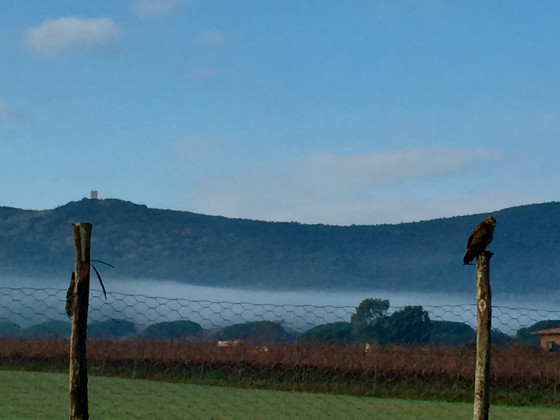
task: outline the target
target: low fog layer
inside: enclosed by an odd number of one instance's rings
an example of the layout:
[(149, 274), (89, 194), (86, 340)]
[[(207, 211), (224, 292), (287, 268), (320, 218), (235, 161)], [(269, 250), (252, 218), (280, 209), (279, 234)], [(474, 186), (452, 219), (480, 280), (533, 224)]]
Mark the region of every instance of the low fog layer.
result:
[[(141, 326), (145, 326), (158, 322), (186, 319), (199, 323), (205, 328), (259, 320), (278, 321), (291, 330), (300, 331), (325, 323), (349, 320), (357, 305), (365, 298), (375, 298), (390, 299), (390, 313), (407, 305), (420, 305), (429, 312), (431, 319), (464, 322), (474, 327), (476, 319), (474, 289), (472, 296), (456, 294), (382, 291), (338, 292), (304, 291), (261, 291), (195, 286), (166, 281), (115, 279), (108, 274), (103, 277), (109, 299), (104, 298), (96, 276), (91, 277), (90, 312), (90, 322), (96, 322), (111, 318), (127, 319)], [(65, 295), (69, 282), (58, 279), (11, 279), (5, 278), (0, 280), (3, 292), (0, 298), (0, 319), (15, 322), (23, 327), (53, 319), (62, 320), (68, 319), (64, 313)], [(536, 322), (535, 315), (523, 310), (557, 310), (557, 302), (528, 301), (520, 302), (498, 297), (494, 299), (493, 327), (511, 335), (519, 328)]]

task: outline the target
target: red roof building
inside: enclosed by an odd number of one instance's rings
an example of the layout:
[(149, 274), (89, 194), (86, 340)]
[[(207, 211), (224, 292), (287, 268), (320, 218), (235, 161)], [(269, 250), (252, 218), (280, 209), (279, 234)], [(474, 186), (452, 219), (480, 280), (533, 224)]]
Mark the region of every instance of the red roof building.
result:
[(540, 336), (540, 344), (541, 348), (545, 350), (552, 351), (556, 350), (560, 348), (560, 328), (553, 328), (549, 329), (539, 330), (531, 333)]

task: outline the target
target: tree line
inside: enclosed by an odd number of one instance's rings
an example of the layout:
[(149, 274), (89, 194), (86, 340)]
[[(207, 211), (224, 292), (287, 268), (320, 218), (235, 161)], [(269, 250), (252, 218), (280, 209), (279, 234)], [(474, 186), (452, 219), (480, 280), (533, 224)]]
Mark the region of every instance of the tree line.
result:
[[(368, 298), (362, 301), (356, 308), (349, 322), (337, 322), (324, 324), (313, 327), (301, 333), (291, 331), (276, 321), (255, 321), (235, 324), (221, 328), (204, 329), (200, 324), (189, 320), (181, 320), (156, 323), (142, 329), (129, 320), (111, 318), (101, 322), (88, 324), (88, 337), (92, 339), (110, 339), (114, 338), (168, 340), (201, 340), (206, 341), (229, 340), (241, 340), (262, 344), (289, 343), (295, 342), (311, 344), (342, 344), (365, 343), (381, 346), (396, 344), (403, 345), (442, 345), (457, 346), (474, 344), (476, 336), (474, 329), (465, 323), (450, 321), (431, 320), (428, 313), (420, 306), (407, 306), (389, 314), (390, 302), (385, 299)], [(0, 337), (47, 337), (57, 336), (65, 338), (69, 337), (70, 325), (68, 321), (51, 320), (25, 328), (8, 321), (0, 322)], [(560, 327), (560, 320), (544, 320), (519, 329), (514, 338), (497, 330), (492, 331), (492, 344), (505, 345), (517, 343), (539, 346), (539, 337), (531, 333), (537, 330)]]

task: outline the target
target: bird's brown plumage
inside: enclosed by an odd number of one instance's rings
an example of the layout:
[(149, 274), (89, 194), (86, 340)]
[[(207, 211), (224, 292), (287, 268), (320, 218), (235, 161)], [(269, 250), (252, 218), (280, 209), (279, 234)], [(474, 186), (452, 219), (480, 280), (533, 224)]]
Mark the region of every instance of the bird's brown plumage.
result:
[(496, 220), (492, 217), (488, 217), (474, 228), (468, 238), (466, 246), (467, 250), (463, 259), (464, 264), (470, 264), (477, 256), (483, 252), (493, 239), (493, 234), (496, 223)]

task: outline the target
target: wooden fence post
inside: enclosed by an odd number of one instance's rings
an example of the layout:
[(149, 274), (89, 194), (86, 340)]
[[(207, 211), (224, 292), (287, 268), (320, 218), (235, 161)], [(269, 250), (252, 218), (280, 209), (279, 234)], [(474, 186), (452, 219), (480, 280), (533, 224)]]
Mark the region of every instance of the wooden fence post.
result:
[(86, 222), (72, 223), (76, 256), (75, 266), (67, 296), (66, 312), (72, 319), (70, 346), (69, 384), (70, 392), (70, 419), (88, 420), (89, 416), (88, 404), (86, 344), (87, 338), (87, 322), (89, 298), (90, 276), (90, 246), (92, 225)]
[(475, 379), (473, 420), (488, 420), (489, 416), (490, 368), (491, 334), (491, 292), (489, 278), (489, 272), (490, 260), (493, 254), (489, 251), (484, 251), (477, 257), (476, 266), (476, 284), (477, 318), (476, 357)]

